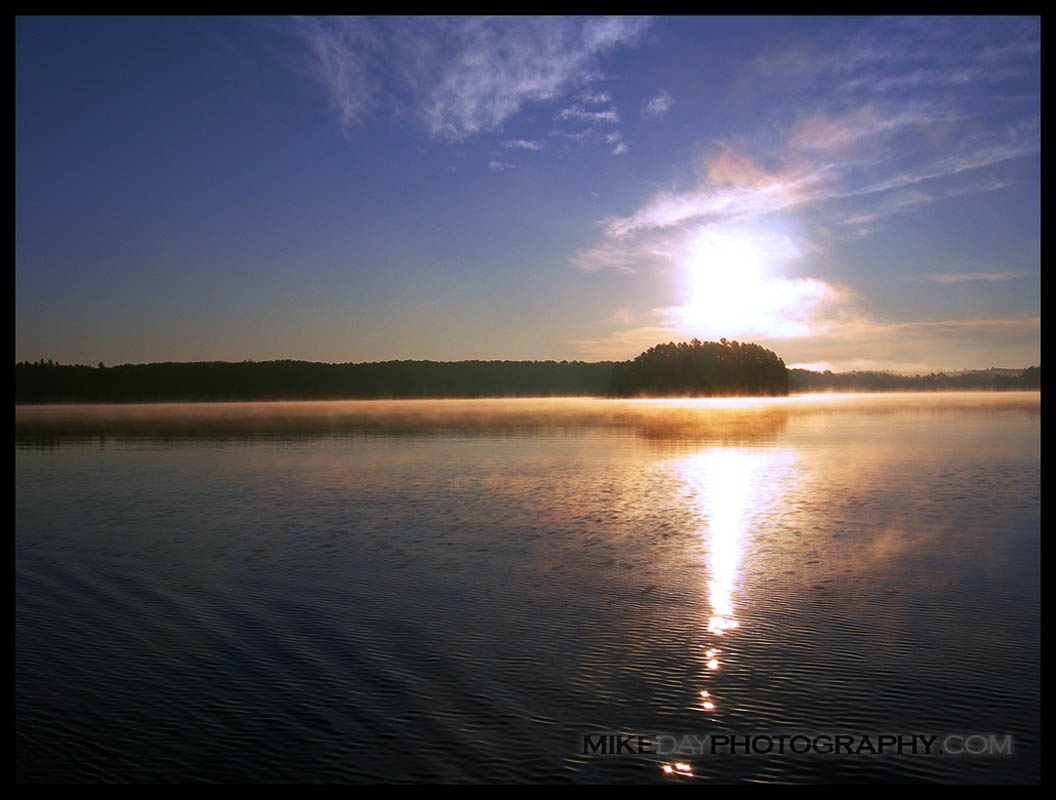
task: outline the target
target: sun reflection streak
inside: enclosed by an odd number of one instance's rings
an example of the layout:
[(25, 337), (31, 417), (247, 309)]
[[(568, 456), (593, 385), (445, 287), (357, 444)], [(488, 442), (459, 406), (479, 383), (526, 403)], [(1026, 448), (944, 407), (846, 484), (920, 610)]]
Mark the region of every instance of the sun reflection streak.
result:
[[(691, 486), (696, 487), (702, 511), (708, 521), (710, 579), (708, 583), (711, 612), (708, 621), (708, 630), (717, 637), (740, 626), (735, 617), (734, 596), (738, 586), (738, 571), (742, 555), (742, 544), (748, 502), (752, 486), (753, 459), (751, 453), (729, 448), (712, 448), (683, 461), (683, 476)], [(713, 652), (709, 651), (709, 669), (714, 661)]]
[[(746, 548), (746, 535), (753, 517), (775, 501), (789, 458), (787, 451), (714, 447), (700, 452), (678, 462), (678, 469), (687, 491), (686, 496), (706, 526), (703, 532), (709, 572), (707, 629), (710, 635), (724, 638), (742, 625), (736, 613), (736, 597), (740, 587), (740, 575)], [(705, 645), (704, 664), (709, 674), (718, 672), (722, 665), (720, 647)], [(711, 712), (717, 708), (717, 699), (704, 689), (701, 693), (700, 708)]]
[(692, 770), (692, 765), (684, 762), (678, 762), (673, 764), (666, 763), (661, 765), (662, 770), (668, 775), (675, 775), (683, 777), (694, 777)]

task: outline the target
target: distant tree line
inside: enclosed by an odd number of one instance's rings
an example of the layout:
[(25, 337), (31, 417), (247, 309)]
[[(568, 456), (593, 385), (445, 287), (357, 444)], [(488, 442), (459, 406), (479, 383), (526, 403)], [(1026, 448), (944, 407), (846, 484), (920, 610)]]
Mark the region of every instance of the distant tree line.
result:
[(131, 364), (107, 367), (60, 365), (53, 362), (22, 362), (15, 365), (15, 403), (56, 403), (342, 399), (549, 396), (601, 396), (608, 391), (612, 362), (546, 361), (395, 361), (364, 363), (329, 364), (303, 361), (283, 360), (277, 361), (211, 362)]
[(752, 396), (825, 391), (903, 391), (993, 389), (999, 390), (1040, 389), (1040, 367), (907, 377), (879, 372), (823, 373), (787, 368), (776, 354), (752, 343), (695, 341), (659, 344), (628, 362), (534, 361), (398, 361), (334, 364), (287, 360), (255, 362), (175, 362), (105, 366), (61, 365), (53, 361), (21, 362), (15, 364), (15, 400), (16, 404), (333, 399), (533, 397), (548, 396)]
[(1041, 389), (1040, 366), (1032, 366), (1022, 370), (1002, 369), (974, 370), (950, 375), (943, 373), (931, 373), (927, 375), (906, 376), (874, 371), (861, 371), (841, 373), (808, 371), (803, 369), (788, 369), (790, 392), (799, 393), (842, 391), (850, 392), (887, 391), (1028, 390), (1037, 390)]
[(610, 393), (615, 396), (762, 396), (787, 395), (789, 390), (788, 377), (785, 364), (775, 353), (756, 344), (733, 341), (705, 342), (695, 339), (689, 342), (658, 344), (628, 362), (613, 365)]

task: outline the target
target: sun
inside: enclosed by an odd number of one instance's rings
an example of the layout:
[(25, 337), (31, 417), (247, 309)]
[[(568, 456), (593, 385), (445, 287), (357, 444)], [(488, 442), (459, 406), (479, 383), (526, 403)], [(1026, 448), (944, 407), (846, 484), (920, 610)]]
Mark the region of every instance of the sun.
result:
[(683, 323), (694, 329), (732, 333), (752, 328), (754, 319), (760, 314), (759, 302), (764, 284), (763, 263), (761, 253), (748, 239), (727, 235), (706, 235), (698, 238), (689, 249), (685, 262), (687, 289), (686, 303), (683, 307)]
[(674, 321), (685, 334), (707, 338), (760, 336), (791, 337), (810, 335), (810, 318), (818, 305), (833, 296), (832, 288), (820, 281), (800, 278), (791, 279), (778, 274), (783, 263), (800, 255), (787, 237), (735, 229), (720, 230), (706, 229), (695, 237), (684, 250), (680, 259), (685, 283), (685, 303), (672, 309)]

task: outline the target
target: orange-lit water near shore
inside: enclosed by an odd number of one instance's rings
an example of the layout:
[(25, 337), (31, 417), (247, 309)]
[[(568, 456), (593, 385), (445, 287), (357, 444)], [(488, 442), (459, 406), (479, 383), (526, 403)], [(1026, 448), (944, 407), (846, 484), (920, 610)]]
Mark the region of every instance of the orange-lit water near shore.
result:
[[(16, 776), (19, 780), (214, 781), (913, 781), (1024, 782), (1040, 777), (1040, 397), (1037, 392), (802, 396), (767, 399), (628, 401), (576, 399), (16, 407)], [(1010, 734), (1014, 752), (989, 756), (654, 753), (604, 756), (583, 751), (583, 736), (598, 732), (667, 736), (814, 734)]]

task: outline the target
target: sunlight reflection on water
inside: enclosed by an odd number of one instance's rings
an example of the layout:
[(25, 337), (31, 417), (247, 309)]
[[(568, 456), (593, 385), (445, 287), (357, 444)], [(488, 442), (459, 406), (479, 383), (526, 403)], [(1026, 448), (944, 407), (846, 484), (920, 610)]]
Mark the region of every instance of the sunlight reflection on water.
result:
[[(1037, 393), (651, 401), (557, 400), (425, 401), (16, 408), (16, 761), (19, 774), (35, 780), (163, 781), (189, 775), (213, 781), (636, 781), (714, 778), (736, 781), (1029, 779), (1038, 769), (1040, 406)], [(1016, 757), (1005, 761), (707, 758), (673, 754), (665, 761), (582, 757), (576, 738), (593, 727), (640, 732), (743, 733), (750, 730), (1008, 731), (1016, 736)]]
[[(741, 622), (736, 615), (735, 596), (741, 588), (739, 573), (745, 549), (745, 539), (753, 533), (752, 524), (769, 508), (779, 502), (787, 473), (794, 468), (796, 457), (793, 451), (777, 449), (712, 447), (678, 460), (673, 465), (682, 482), (682, 495), (701, 525), (701, 551), (708, 568), (708, 596), (707, 629), (714, 642), (700, 645), (704, 652), (704, 665), (708, 673), (716, 673), (722, 666), (720, 642), (728, 648), (727, 633), (739, 629)], [(717, 711), (715, 686), (709, 683), (711, 690), (701, 690), (701, 708), (707, 711)]]

